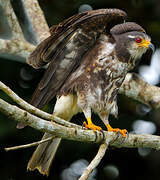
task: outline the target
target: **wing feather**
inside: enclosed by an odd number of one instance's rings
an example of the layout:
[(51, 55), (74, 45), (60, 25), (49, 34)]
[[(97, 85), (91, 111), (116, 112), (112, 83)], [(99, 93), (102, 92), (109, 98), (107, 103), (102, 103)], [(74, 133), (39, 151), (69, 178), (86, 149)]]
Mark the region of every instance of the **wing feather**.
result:
[(96, 40), (99, 36), (101, 34), (105, 32), (109, 32), (110, 28), (117, 24), (121, 23), (126, 17), (126, 12), (116, 9), (101, 9), (99, 10), (95, 10), (81, 13), (71, 17), (65, 20), (61, 23), (59, 25), (55, 26), (50, 29), (51, 36), (38, 45), (36, 49), (31, 54), (27, 62), (35, 68), (39, 68), (46, 64), (50, 61), (50, 63), (43, 77), (33, 95), (31, 102), (35, 107), (41, 108), (47, 103), (55, 96), (67, 79), (72, 73), (76, 68), (80, 66), (84, 56), (88, 50), (92, 48), (96, 42)]

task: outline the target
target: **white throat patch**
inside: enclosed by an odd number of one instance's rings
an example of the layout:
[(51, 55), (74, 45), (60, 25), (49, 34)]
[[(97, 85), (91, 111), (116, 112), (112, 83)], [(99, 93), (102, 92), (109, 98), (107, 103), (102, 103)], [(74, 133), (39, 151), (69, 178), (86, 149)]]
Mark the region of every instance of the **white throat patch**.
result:
[(148, 49), (144, 47), (143, 49), (143, 47), (138, 49), (136, 48), (128, 48), (128, 50), (131, 56), (131, 58), (136, 59), (140, 59), (142, 56), (147, 50)]

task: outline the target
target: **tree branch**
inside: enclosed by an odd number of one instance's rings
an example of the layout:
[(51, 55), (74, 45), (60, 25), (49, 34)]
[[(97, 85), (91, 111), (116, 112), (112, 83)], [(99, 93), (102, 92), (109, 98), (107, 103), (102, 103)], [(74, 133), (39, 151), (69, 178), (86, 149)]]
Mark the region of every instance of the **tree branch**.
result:
[(81, 126), (75, 125), (73, 126), (73, 124), (67, 121), (61, 119), (58, 117), (52, 115), (54, 114), (50, 114), (40, 110), (41, 109), (36, 108), (25, 101), (16, 94), (8, 87), (0, 81), (0, 89), (4, 92), (15, 102), (22, 107), (22, 109), (26, 110), (26, 111), (30, 112), (30, 113), (42, 118), (43, 119), (47, 120), (52, 121), (52, 120), (61, 125), (68, 127), (80, 127)]
[(108, 144), (110, 143), (102, 143), (100, 146), (96, 156), (95, 157), (84, 171), (80, 178), (77, 180), (84, 180), (88, 179), (89, 176), (94, 169), (95, 168), (97, 167), (101, 160), (103, 158), (108, 147)]
[[(95, 133), (90, 130), (84, 130), (79, 126), (64, 120), (42, 111), (32, 106), (23, 100), (19, 97), (12, 91), (6, 86), (0, 82), (0, 88), (14, 100), (23, 110), (4, 101), (5, 100), (0, 99), (0, 112), (17, 121), (22, 122), (40, 131), (47, 132), (65, 139), (78, 141), (89, 142), (94, 142), (99, 143), (103, 141), (103, 135), (99, 132)], [(18, 57), (22, 58), (21, 62), (26, 62), (25, 60), (29, 55), (35, 48), (35, 46), (27, 42), (27, 41), (24, 37), (23, 33), (13, 9), (10, 0), (1, 0), (0, 4), (8, 21), (9, 26), (12, 32), (12, 39), (0, 39), (0, 53), (5, 55), (6, 54), (11, 55), (10, 58), (18, 56)], [(108, 132), (104, 131), (105, 138), (107, 142), (101, 145), (98, 152), (96, 156), (90, 164), (86, 169), (83, 174), (79, 180), (84, 180), (88, 178), (92, 170), (97, 166), (104, 155), (109, 144), (116, 147), (128, 147), (132, 148), (137, 147), (145, 147), (160, 150), (160, 137), (152, 135), (136, 135), (130, 134), (128, 138), (122, 144), (122, 137), (117, 138), (116, 134), (112, 132)], [(147, 105), (153, 108), (160, 108), (160, 88), (152, 86), (145, 82), (138, 76), (134, 74), (128, 73), (126, 77), (124, 82), (120, 88), (119, 93), (123, 94), (138, 101)], [(40, 8), (37, 0), (21, 0), (23, 4), (24, 8), (29, 20), (35, 39), (39, 42), (45, 39), (50, 35), (48, 26), (45, 20), (43, 13)], [(43, 142), (42, 141), (37, 143), (33, 143), (28, 146), (36, 145)], [(51, 120), (54, 122), (49, 122), (45, 120)], [(26, 147), (24, 144), (23, 148)]]
[(160, 88), (155, 86), (153, 86), (144, 81), (141, 77), (134, 73), (128, 73), (119, 91), (120, 94), (123, 94), (129, 97), (147, 105), (152, 108), (156, 108), (154, 109), (160, 108)]
[[(18, 104), (24, 109), (27, 111), (22, 110), (19, 108), (15, 106), (11, 105), (7, 103), (1, 99), (0, 102), (0, 111), (5, 114), (9, 117), (11, 117), (17, 121), (23, 122), (36, 129), (47, 132), (51, 133), (51, 134), (72, 140), (85, 141), (90, 142), (94, 142), (96, 138), (94, 133), (92, 131), (85, 131), (80, 128), (80, 126), (74, 124), (52, 115), (42, 111), (29, 104), (17, 96), (14, 92), (1, 82), (0, 83), (0, 89), (4, 91), (7, 94)], [(148, 147), (156, 149), (160, 149), (160, 137), (156, 136), (148, 135), (129, 135), (129, 138), (123, 143), (123, 147)], [(143, 84), (147, 84), (147, 88), (146, 88), (145, 87), (145, 91), (150, 92), (152, 92), (147, 89), (148, 88), (154, 88), (160, 94), (159, 88), (158, 87), (154, 87), (146, 83)], [(96, 142), (99, 142), (103, 140), (101, 133), (98, 133)], [(106, 139), (108, 139), (110, 135), (109, 136), (110, 132), (105, 132)], [(116, 137), (116, 133), (114, 136), (111, 132), (112, 136), (111, 142), (112, 140), (113, 142)], [(57, 123), (53, 123), (46, 121), (42, 120), (44, 119), (47, 120), (51, 120), (55, 122)], [(129, 93), (132, 90), (128, 89), (125, 92)], [(53, 124), (54, 124), (56, 128), (54, 130), (53, 128)], [(147, 102), (148, 101), (146, 97), (145, 102)], [(112, 145), (116, 145), (115, 141)], [(118, 145), (118, 147), (122, 147), (122, 145)], [(37, 116), (34, 116), (29, 113), (31, 113)], [(92, 132), (91, 134), (88, 134), (88, 132)], [(89, 138), (84, 138), (84, 136), (88, 137)], [(134, 97), (132, 94), (130, 95)], [(151, 96), (146, 96), (149, 97)], [(35, 117), (38, 116), (40, 117)]]
[[(29, 55), (35, 48), (35, 46), (26, 41), (24, 37), (23, 33), (13, 9), (12, 4), (11, 6), (10, 0), (1, 0), (0, 3), (1, 6), (7, 19), (8, 23), (12, 33), (12, 38), (10, 39), (0, 39), (0, 50), (1, 56), (5, 56), (6, 58), (6, 54), (9, 55), (9, 58), (18, 61), (26, 63), (26, 59)], [(37, 0), (31, 1), (33, 0), (22, 0), (26, 12), (29, 19), (30, 25), (38, 42), (42, 41), (50, 35), (49, 30), (49, 28), (45, 20), (43, 13), (40, 8)], [(17, 56), (21, 58), (22, 59), (17, 58)]]
[(0, 5), (1, 5), (5, 15), (7, 18), (9, 26), (12, 31), (12, 39), (19, 39), (24, 40), (24, 38), (21, 28), (19, 24), (16, 16), (13, 9), (11, 4), (10, 1), (11, 0), (2, 0), (0, 1)]
[(5, 151), (11, 151), (21, 149), (27, 148), (31, 147), (36, 146), (45, 142), (52, 140), (52, 139), (56, 137), (53, 136), (51, 137), (50, 137), (46, 139), (40, 140), (40, 141), (28, 144), (17, 146), (5, 148), (4, 147)]
[[(28, 43), (28, 42), (17, 39), (13, 39), (9, 40), (0, 39), (0, 52), (2, 56), (6, 54), (9, 54), (9, 58), (10, 56), (13, 60), (17, 56), (23, 59), (23, 61), (16, 58), (17, 61), (24, 62), (25, 64), (26, 59), (24, 58), (27, 58), (31, 52), (35, 49), (35, 46)], [(11, 57), (12, 56), (14, 57)]]
[[(94, 142), (99, 143), (103, 141), (103, 135), (99, 132), (96, 133), (92, 131), (88, 130), (84, 130), (79, 126), (71, 123), (47, 113), (35, 108), (16, 95), (14, 92), (1, 82), (0, 83), (0, 88), (14, 100), (18, 104), (25, 110), (23, 110), (15, 106), (11, 105), (0, 99), (0, 112), (17, 121), (22, 122), (38, 130), (52, 134), (55, 136), (61, 137), (65, 139), (86, 142)], [(117, 139), (117, 135), (112, 132), (106, 132), (105, 130), (104, 134), (106, 142), (101, 145), (97, 154), (90, 164), (84, 171), (82, 175), (78, 180), (86, 180), (89, 176), (92, 171), (100, 162), (104, 155), (109, 144), (118, 148), (123, 147), (128, 147), (132, 148), (139, 147), (152, 148), (158, 150), (160, 149), (160, 137), (152, 135), (134, 135), (130, 134), (128, 138), (122, 144), (122, 137)], [(140, 96), (141, 98), (141, 94), (136, 93), (137, 96), (135, 96), (130, 88), (126, 88), (126, 84), (129, 82), (134, 88), (134, 80), (142, 85), (137, 88), (141, 93), (141, 89), (139, 87), (144, 87), (143, 92), (151, 92), (148, 88), (154, 89), (158, 94), (159, 88), (151, 86), (142, 80), (136, 74), (136, 78), (131, 79), (132, 74), (128, 74), (131, 78), (127, 78), (128, 82), (126, 80), (124, 87), (127, 93), (134, 97), (135, 99)], [(35, 142), (27, 145), (18, 146), (5, 149), (7, 150), (13, 150), (30, 147), (43, 143), (43, 141), (39, 142)], [(142, 99), (144, 103), (149, 104), (148, 101), (154, 97), (155, 93), (153, 94), (147, 94), (149, 98)], [(50, 122), (43, 120), (45, 119), (51, 120), (55, 122)], [(43, 140), (46, 142), (48, 139)], [(158, 105), (154, 107), (158, 107)], [(152, 103), (155, 104), (157, 103)]]
[[(42, 119), (31, 114), (15, 106), (8, 103), (1, 99), (0, 100), (0, 112), (1, 112), (10, 118), (19, 122), (25, 123), (26, 124), (38, 130), (43, 132), (47, 132), (54, 135), (65, 139), (77, 141), (86, 142), (99, 143), (103, 141), (103, 136), (101, 132), (99, 132), (95, 133), (94, 131), (90, 130), (84, 130), (78, 127), (74, 128), (73, 127), (71, 128), (60, 125), (54, 122), (50, 122)], [(160, 138), (159, 136), (151, 135), (138, 135), (130, 134), (128, 138), (122, 144), (122, 137), (117, 138), (117, 134), (116, 133), (104, 131), (104, 135), (106, 140), (113, 143), (109, 145), (111, 145), (117, 147), (123, 147), (136, 148), (134, 147), (152, 148), (158, 150), (160, 149)]]
[(37, 42), (40, 42), (47, 38), (50, 34), (49, 32), (49, 28), (46, 21), (44, 17), (44, 15), (41, 9), (37, 0), (23, 0), (23, 4), (28, 16), (28, 20), (29, 19), (31, 24), (37, 40), (39, 41)]

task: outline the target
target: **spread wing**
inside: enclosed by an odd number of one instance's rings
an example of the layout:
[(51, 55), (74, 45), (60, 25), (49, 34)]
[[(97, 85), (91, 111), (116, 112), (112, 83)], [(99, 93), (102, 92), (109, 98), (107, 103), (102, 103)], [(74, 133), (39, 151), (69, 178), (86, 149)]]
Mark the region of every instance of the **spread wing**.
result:
[(90, 48), (91, 49), (95, 44), (96, 40), (100, 34), (104, 33), (109, 33), (111, 28), (116, 24), (122, 23), (127, 16), (125, 12), (118, 9), (101, 9), (99, 10), (94, 10), (81, 13), (73, 16), (65, 20), (61, 23), (56, 26), (53, 26), (50, 30), (51, 36), (38, 45), (36, 49), (31, 54), (28, 59), (27, 62), (35, 68), (39, 68), (46, 64), (50, 61), (50, 63), (43, 77), (35, 91), (31, 100), (31, 104), (39, 108), (41, 108), (53, 98), (62, 86), (72, 73), (76, 69), (80, 66), (84, 56)]

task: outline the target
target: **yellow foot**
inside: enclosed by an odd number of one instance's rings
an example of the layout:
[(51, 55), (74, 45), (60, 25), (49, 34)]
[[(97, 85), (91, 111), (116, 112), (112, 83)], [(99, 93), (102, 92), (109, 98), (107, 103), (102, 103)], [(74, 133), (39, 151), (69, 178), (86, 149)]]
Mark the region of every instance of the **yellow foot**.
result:
[(99, 130), (97, 131), (102, 131), (102, 128), (93, 124), (90, 117), (88, 117), (87, 119), (88, 125), (85, 121), (83, 124), (86, 128), (94, 130), (94, 131)]
[(123, 136), (121, 137), (125, 137), (123, 138), (127, 137), (127, 130), (126, 129), (112, 128), (108, 123), (106, 126), (108, 130), (108, 131), (117, 132), (115, 133), (119, 133)]

